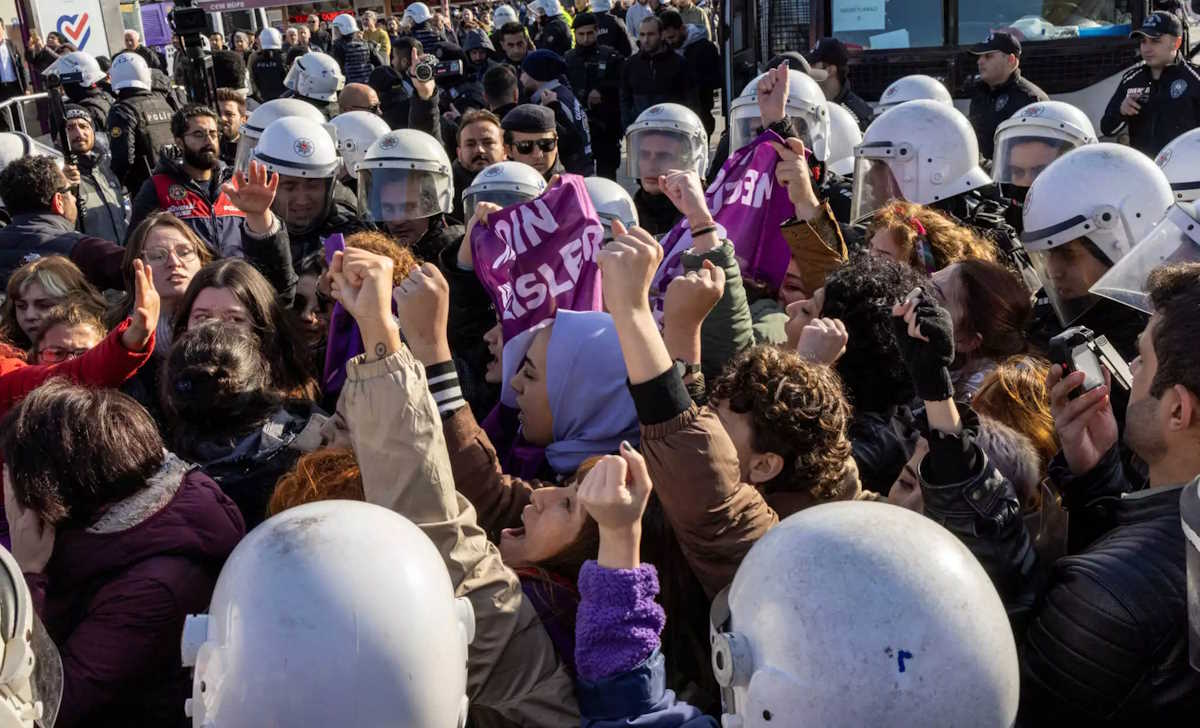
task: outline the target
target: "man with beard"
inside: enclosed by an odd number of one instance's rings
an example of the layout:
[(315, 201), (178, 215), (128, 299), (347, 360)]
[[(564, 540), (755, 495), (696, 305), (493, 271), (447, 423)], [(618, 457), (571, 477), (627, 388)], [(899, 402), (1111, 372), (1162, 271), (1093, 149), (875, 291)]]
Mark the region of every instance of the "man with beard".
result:
[(237, 145), (240, 139), (242, 126), (247, 119), (246, 101), (244, 95), (235, 89), (222, 87), (217, 89), (217, 110), (220, 116), (221, 137), (220, 150), (220, 160), (228, 166), (232, 167), (235, 161)]
[(424, 55), (424, 48), (419, 40), (409, 37), (397, 39), (391, 56), (390, 64), (373, 69), (367, 83), (378, 93), (384, 119), (392, 129), (408, 126), (409, 100), (415, 93), (410, 74), (411, 62), (414, 51), (417, 56)]
[(148, 215), (158, 210), (170, 212), (187, 224), (219, 257), (242, 257), (245, 214), (236, 207), (221, 188), (232, 179), (234, 170), (219, 159), (220, 133), (220, 119), (211, 108), (190, 103), (172, 117), (171, 125), (175, 146), (164, 149), (154, 174), (144, 183), (134, 199), (130, 230), (134, 229)]
[[(493, 112), (485, 110), (473, 110), (461, 117), (457, 134), (456, 159), (452, 165), (454, 189), (460, 191), (466, 189), (474, 179), (477, 174), (489, 165), (508, 159), (503, 143), (503, 133), (500, 120)], [(460, 220), (466, 220), (461, 194), (455, 194), (453, 215)]]
[(80, 212), (76, 227), (81, 233), (116, 242), (125, 241), (127, 231), (125, 195), (122, 186), (110, 167), (108, 152), (97, 149), (93, 118), (89, 111), (81, 106), (70, 104), (64, 108), (65, 126), (70, 149), (78, 161), (78, 166), (65, 165), (63, 171), (69, 182), (78, 186), (78, 197)]

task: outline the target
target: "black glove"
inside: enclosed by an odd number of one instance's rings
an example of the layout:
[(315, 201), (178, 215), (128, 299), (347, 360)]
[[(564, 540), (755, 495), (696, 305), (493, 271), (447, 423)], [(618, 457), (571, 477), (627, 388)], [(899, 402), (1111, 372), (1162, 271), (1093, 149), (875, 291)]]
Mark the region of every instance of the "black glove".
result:
[(917, 329), (928, 341), (915, 338), (909, 334), (908, 325), (902, 316), (893, 317), (895, 339), (914, 384), (918, 396), (924, 401), (942, 401), (953, 398), (954, 390), (948, 369), (955, 356), (952, 315), (927, 293), (922, 290), (915, 309)]

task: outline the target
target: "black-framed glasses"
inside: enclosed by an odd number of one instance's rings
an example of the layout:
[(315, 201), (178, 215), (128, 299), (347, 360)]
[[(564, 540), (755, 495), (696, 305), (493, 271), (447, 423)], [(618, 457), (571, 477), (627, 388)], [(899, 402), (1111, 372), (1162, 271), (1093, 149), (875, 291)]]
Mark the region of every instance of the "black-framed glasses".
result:
[(514, 142), (513, 146), (519, 154), (527, 155), (532, 153), (535, 146), (545, 153), (551, 152), (555, 150), (558, 142), (557, 138), (548, 138), (546, 139), (519, 141)]

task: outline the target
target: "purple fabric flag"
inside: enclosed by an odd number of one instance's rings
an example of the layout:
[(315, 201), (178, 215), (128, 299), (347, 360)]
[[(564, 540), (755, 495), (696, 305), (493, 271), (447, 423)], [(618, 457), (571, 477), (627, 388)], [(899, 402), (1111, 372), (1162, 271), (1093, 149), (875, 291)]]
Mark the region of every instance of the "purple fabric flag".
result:
[[(330, 322), (322, 381), (322, 390), (327, 394), (336, 396), (342, 387), (346, 376), (346, 363), (355, 356), (363, 352), (360, 332), (351, 314), (343, 308), (341, 304), (335, 302), (330, 318)], [(323, 244), (327, 266), (331, 265), (334, 253), (345, 249), (344, 235), (337, 233), (324, 239)]]
[(600, 271), (596, 263), (596, 254), (604, 245), (604, 230), (580, 176), (564, 174), (556, 185), (534, 200), (506, 207), (490, 216), (487, 225), (478, 225), (472, 230), (471, 242), (475, 273), (487, 291), (500, 315), (504, 340), (508, 341), (531, 326), (554, 316), (557, 310), (602, 311), (602, 295)]
[[(784, 140), (768, 129), (750, 144), (732, 153), (706, 192), (706, 200), (723, 237), (731, 241), (743, 276), (764, 282), (777, 289), (783, 282), (790, 259), (790, 250), (780, 231), (781, 224), (796, 214), (785, 187), (776, 180), (774, 170), (780, 158), (768, 142)], [(684, 218), (661, 240), (665, 256), (651, 284), (650, 295), (656, 316), (660, 316), (667, 286), (672, 279), (683, 273), (682, 254), (693, 245), (688, 223)]]

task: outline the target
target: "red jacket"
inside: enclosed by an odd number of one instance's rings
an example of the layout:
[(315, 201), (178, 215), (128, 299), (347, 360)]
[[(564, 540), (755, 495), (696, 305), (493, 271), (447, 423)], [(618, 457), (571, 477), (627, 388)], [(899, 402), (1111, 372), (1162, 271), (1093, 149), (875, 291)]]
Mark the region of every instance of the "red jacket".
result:
[(79, 357), (53, 365), (32, 365), (17, 357), (0, 357), (0, 417), (2, 417), (26, 395), (51, 378), (61, 376), (79, 384), (92, 387), (117, 387), (131, 377), (150, 357), (153, 352), (155, 339), (153, 331), (144, 352), (130, 352), (121, 341), (121, 337), (132, 323), (128, 318), (109, 334), (101, 343)]

